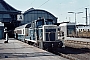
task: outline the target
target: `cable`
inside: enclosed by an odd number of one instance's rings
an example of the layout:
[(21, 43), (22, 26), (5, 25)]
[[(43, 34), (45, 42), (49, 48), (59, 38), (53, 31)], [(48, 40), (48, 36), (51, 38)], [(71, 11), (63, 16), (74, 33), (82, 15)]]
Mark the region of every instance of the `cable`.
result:
[(35, 0), (33, 0), (30, 5), (32, 5), (33, 4)]
[(87, 6), (76, 9), (75, 10), (83, 9), (84, 8), (90, 6), (90, 5), (87, 5)]
[(42, 6), (48, 2), (50, 0), (47, 0), (47, 1), (43, 3), (43, 4), (38, 7), (38, 8)]

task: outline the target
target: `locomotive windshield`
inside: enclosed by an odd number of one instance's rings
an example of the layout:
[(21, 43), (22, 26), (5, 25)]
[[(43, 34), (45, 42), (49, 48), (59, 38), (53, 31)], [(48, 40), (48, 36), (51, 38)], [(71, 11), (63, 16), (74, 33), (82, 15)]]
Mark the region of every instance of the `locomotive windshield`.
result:
[(36, 27), (40, 27), (40, 26), (44, 25), (44, 21), (42, 20), (37, 20), (36, 23)]
[(49, 19), (40, 19), (42, 20), (37, 20), (36, 23), (36, 27), (42, 27), (44, 25), (52, 25), (53, 24), (53, 20)]
[(45, 21), (46, 25), (52, 25), (53, 24), (53, 20), (49, 19), (48, 19), (46, 20)]
[(76, 32), (76, 30), (75, 25), (68, 25), (67, 28), (67, 36), (70, 36), (70, 34), (75, 34)]

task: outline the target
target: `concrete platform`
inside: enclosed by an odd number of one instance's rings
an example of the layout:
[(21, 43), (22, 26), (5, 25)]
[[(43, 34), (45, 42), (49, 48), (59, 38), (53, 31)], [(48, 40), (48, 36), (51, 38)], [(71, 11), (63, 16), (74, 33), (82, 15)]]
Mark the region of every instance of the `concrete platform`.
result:
[(0, 60), (68, 60), (68, 59), (58, 56), (43, 50), (33, 46), (27, 44), (17, 40), (13, 39), (9, 39), (9, 42), (8, 43), (4, 43), (5, 40), (0, 40)]

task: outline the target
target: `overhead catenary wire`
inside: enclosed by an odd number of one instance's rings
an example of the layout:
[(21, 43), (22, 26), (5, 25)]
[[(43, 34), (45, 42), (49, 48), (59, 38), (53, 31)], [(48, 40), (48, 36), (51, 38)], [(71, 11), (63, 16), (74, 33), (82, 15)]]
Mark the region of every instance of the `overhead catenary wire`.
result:
[[(90, 6), (90, 4), (87, 5), (76, 9), (73, 10), (75, 11), (86, 8), (86, 7)], [(63, 3), (58, 3), (61, 4)], [(64, 14), (64, 13), (63, 12), (63, 14)]]
[(38, 7), (38, 8), (42, 6), (51, 0), (48, 0), (46, 1)]
[(81, 9), (85, 8), (86, 7), (90, 6), (90, 5), (89, 5), (76, 9), (75, 10), (75, 11)]
[(33, 0), (30, 5), (32, 5), (35, 1), (36, 0)]

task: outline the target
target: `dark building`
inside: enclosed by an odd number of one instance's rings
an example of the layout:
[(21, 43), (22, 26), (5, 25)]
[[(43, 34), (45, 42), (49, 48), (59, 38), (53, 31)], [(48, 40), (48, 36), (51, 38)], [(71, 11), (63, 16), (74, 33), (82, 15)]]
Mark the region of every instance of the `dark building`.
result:
[(57, 23), (57, 18), (52, 14), (44, 10), (37, 9), (31, 8), (30, 9), (26, 11), (23, 15), (24, 15), (24, 20), (20, 22), (23, 24), (29, 23), (30, 22), (34, 20), (37, 20), (39, 17), (47, 19), (52, 19), (53, 21), (53, 23)]
[(18, 26), (19, 26), (20, 22), (21, 21), (17, 21), (17, 15), (21, 13), (21, 11), (17, 10), (8, 4), (3, 0), (0, 0), (0, 22), (4, 23), (4, 27), (7, 27), (7, 29), (9, 32), (9, 37), (13, 37), (13, 34), (12, 36), (14, 28)]

